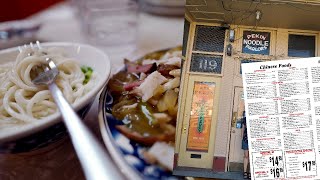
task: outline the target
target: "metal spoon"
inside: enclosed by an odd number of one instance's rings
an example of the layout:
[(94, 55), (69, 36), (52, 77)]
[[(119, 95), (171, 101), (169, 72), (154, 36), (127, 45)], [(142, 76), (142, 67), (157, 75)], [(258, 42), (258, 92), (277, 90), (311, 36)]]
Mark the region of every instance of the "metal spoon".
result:
[[(84, 124), (64, 97), (62, 93), (58, 87), (55, 83), (55, 79), (58, 77), (59, 71), (56, 66), (54, 62), (50, 58), (46, 58), (48, 65), (44, 67), (44, 71), (31, 81), (36, 85), (47, 85), (51, 93), (56, 104), (62, 115), (65, 124), (68, 130), (74, 147), (77, 155), (83, 168), (86, 179), (91, 180), (111, 180), (124, 179), (123, 175), (119, 171), (115, 166), (100, 144), (89, 130)], [(40, 44), (37, 41), (38, 48), (41, 48)], [(33, 45), (30, 46), (33, 48)]]

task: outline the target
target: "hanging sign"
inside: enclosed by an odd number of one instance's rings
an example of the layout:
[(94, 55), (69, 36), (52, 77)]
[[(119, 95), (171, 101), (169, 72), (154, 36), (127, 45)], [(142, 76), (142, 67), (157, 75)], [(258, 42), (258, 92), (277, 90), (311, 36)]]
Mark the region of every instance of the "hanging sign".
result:
[(258, 32), (248, 31), (244, 31), (243, 34), (243, 39), (242, 52), (245, 53), (250, 54), (254, 54), (269, 55), (270, 51), (270, 33), (268, 32)]

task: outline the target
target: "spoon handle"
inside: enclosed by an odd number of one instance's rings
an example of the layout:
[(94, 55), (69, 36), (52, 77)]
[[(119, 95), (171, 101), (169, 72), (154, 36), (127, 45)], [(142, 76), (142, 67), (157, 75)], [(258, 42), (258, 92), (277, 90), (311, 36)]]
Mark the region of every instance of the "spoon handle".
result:
[(55, 83), (51, 83), (48, 85), (53, 97), (61, 113), (70, 136), (77, 155), (83, 168), (86, 179), (91, 180), (111, 180), (123, 179), (123, 177), (113, 163), (102, 147), (102, 145), (95, 139), (93, 135), (89, 130), (83, 123), (79, 117), (64, 97), (62, 93)]

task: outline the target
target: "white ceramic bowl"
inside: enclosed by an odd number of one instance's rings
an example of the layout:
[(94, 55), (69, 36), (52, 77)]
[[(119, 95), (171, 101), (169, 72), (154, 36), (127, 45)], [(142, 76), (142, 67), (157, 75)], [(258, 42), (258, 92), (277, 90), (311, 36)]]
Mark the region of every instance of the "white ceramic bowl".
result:
[[(107, 55), (102, 51), (92, 46), (88, 45), (72, 43), (58, 42), (52, 42), (48, 43), (42, 43), (42, 47), (56, 47), (63, 48), (67, 54), (68, 57), (72, 57), (79, 62), (80, 65), (85, 65), (93, 68), (94, 72), (97, 72), (97, 77), (96, 84), (92, 90), (73, 106), (75, 110), (79, 112), (84, 109), (89, 109), (92, 103), (99, 92), (105, 85), (110, 75), (111, 69), (110, 61)], [(47, 117), (34, 123), (21, 126), (17, 128), (11, 129), (8, 131), (4, 130), (0, 131), (0, 152), (2, 151), (11, 152), (13, 148), (5, 150), (10, 146), (17, 146), (17, 143), (25, 143), (25, 141), (33, 143), (37, 141), (37, 133), (45, 134), (47, 129), (59, 123), (61, 124), (62, 120), (59, 112), (55, 114)], [(0, 64), (10, 61), (14, 61), (18, 53), (18, 48), (12, 48), (0, 51)], [(51, 139), (48, 136), (47, 140), (40, 140), (42, 141), (46, 141)], [(51, 131), (46, 134), (55, 133)], [(17, 149), (16, 152), (20, 152)]]

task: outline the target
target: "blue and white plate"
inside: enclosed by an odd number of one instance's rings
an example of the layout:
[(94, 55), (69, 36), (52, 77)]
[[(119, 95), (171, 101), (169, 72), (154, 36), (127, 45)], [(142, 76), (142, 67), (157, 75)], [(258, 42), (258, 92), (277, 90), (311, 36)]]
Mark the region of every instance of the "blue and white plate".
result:
[[(149, 148), (131, 140), (122, 134), (116, 129), (116, 125), (123, 125), (122, 121), (118, 120), (112, 115), (111, 111), (113, 102), (113, 98), (108, 91), (107, 85), (102, 92), (100, 96), (99, 109), (99, 121), (100, 129), (103, 139), (103, 140), (110, 155), (116, 165), (124, 174), (128, 179), (171, 179), (169, 180), (182, 179), (172, 175), (172, 172), (168, 171), (157, 165), (149, 164), (143, 155), (143, 152)], [(165, 52), (165, 50), (157, 52)], [(152, 56), (152, 53), (148, 54)]]
[(160, 167), (156, 165), (149, 164), (144, 158), (142, 152), (147, 148), (129, 139), (125, 136), (120, 133), (115, 127), (117, 125), (122, 122), (114, 118), (111, 113), (113, 98), (108, 92), (107, 88), (105, 88), (100, 97), (100, 103), (99, 107), (100, 111), (99, 114), (100, 130), (102, 134), (103, 139), (109, 153), (114, 162), (129, 179), (170, 179), (174, 180), (179, 178), (173, 176), (172, 173), (167, 171)]

